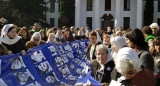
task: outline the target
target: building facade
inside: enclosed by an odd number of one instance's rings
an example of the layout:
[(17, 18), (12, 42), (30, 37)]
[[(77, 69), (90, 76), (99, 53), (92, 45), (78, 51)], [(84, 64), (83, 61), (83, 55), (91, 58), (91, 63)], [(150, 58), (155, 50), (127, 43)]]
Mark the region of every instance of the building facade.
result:
[[(93, 30), (98, 28), (101, 29), (106, 30), (106, 27), (111, 26), (109, 27), (117, 29), (115, 28), (123, 27), (127, 29), (128, 28), (135, 27), (142, 28), (143, 24), (143, 15), (145, 3), (147, 1), (141, 0), (76, 0), (75, 5), (76, 9), (75, 10), (75, 27), (85, 27), (87, 23)], [(154, 18), (153, 22), (160, 22), (160, 9), (158, 4), (160, 3), (160, 0), (154, 0)]]
[(46, 4), (46, 7), (50, 8), (49, 9), (46, 13), (46, 23), (50, 24), (50, 26), (54, 27), (52, 26), (57, 27), (58, 27), (58, 20), (60, 16), (59, 11), (59, 4), (58, 0), (45, 0)]

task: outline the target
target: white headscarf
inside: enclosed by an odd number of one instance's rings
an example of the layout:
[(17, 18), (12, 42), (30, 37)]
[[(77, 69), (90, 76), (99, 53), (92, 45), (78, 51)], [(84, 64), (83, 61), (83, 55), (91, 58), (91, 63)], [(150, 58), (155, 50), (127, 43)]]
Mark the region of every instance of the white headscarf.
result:
[(134, 63), (136, 62), (137, 65), (140, 70), (142, 63), (139, 58), (138, 55), (132, 48), (128, 47), (125, 47), (119, 50), (117, 55), (116, 58), (115, 65), (116, 63), (116, 69), (119, 70), (124, 70), (119, 68), (121, 66), (118, 64), (123, 64), (119, 62), (122, 62), (120, 60), (128, 59), (135, 62)]
[(39, 32), (35, 32), (32, 36), (30, 41), (34, 41), (34, 37), (39, 37), (39, 39), (38, 46), (40, 44), (41, 38), (41, 34)]
[(93, 31), (95, 31), (97, 36), (97, 40), (96, 43), (101, 42), (102, 42), (101, 38), (99, 34), (96, 30)]
[[(50, 33), (49, 35), (46, 43), (51, 43), (50, 40), (50, 36), (51, 34), (56, 35), (54, 33)], [(56, 38), (55, 37), (54, 42), (56, 42)]]
[(7, 24), (2, 28), (1, 35), (1, 42), (2, 42), (9, 45), (15, 44), (21, 37), (19, 35), (18, 37), (16, 33), (16, 37), (14, 39), (10, 39), (7, 35), (8, 31), (10, 27), (15, 26), (12, 24)]

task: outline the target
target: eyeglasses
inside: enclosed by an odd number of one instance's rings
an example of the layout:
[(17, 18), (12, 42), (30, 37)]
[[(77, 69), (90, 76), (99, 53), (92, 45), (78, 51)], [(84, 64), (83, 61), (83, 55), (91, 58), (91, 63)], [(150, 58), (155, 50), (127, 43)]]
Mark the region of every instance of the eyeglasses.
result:
[(39, 39), (34, 39), (34, 41), (39, 41)]

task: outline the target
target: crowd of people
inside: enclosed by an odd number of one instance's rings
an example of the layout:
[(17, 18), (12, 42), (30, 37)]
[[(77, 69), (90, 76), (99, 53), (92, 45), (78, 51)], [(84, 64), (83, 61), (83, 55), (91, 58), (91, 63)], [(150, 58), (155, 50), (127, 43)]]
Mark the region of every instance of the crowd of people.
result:
[(160, 32), (159, 27), (157, 23), (153, 23), (149, 26), (145, 26), (142, 28), (133, 28), (125, 30), (121, 27), (118, 29), (112, 29), (109, 27), (107, 27), (107, 31), (102, 30), (98, 29), (94, 30), (91, 30), (87, 24), (86, 27), (76, 28), (72, 26), (73, 27), (66, 27), (66, 26), (59, 28), (54, 27), (52, 28), (41, 29), (40, 24), (36, 23), (35, 23), (32, 29), (28, 29), (27, 27), (23, 27), (19, 29), (18, 28), (18, 27), (12, 24), (6, 24), (2, 27), (1, 31), (0, 50), (0, 56), (4, 55), (8, 55), (15, 54), (20, 52), (23, 55), (25, 55), (27, 51), (37, 46), (47, 43), (67, 43), (78, 40), (82, 40), (89, 39), (90, 43), (87, 48), (86, 56), (86, 60), (90, 60), (91, 69), (93, 78), (94, 78), (104, 86), (110, 84), (112, 80), (114, 80), (120, 83), (124, 86), (159, 86), (158, 79), (156, 76), (158, 76), (160, 71)]

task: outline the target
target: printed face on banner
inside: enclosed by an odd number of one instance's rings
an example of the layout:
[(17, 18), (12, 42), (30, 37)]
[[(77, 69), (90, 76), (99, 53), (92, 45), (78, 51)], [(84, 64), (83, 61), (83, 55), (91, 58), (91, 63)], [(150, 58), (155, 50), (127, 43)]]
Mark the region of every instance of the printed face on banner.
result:
[(63, 60), (65, 63), (69, 61), (70, 60), (68, 60), (66, 55), (61, 55), (61, 58), (63, 58)]
[(87, 47), (85, 45), (85, 42), (80, 42), (81, 47), (83, 48)]
[(68, 55), (67, 56), (72, 59), (74, 58), (73, 53), (74, 52), (70, 52), (66, 54)]
[(81, 74), (82, 73), (82, 69), (77, 68), (75, 71), (76, 73)]
[(76, 82), (78, 78), (77, 76), (69, 75), (66, 79), (71, 81)]
[(41, 86), (37, 81), (28, 85), (26, 86)]
[(59, 57), (55, 57), (55, 62), (58, 67), (64, 64), (65, 62), (64, 63), (63, 58)]
[(38, 65), (37, 66), (37, 67), (40, 71), (41, 75), (43, 75), (51, 71), (52, 69), (49, 63), (47, 62), (49, 61), (44, 61), (46, 62), (43, 62)]
[(60, 54), (63, 54), (64, 52), (61, 46), (57, 46), (58, 50)]
[(20, 84), (23, 85), (33, 80), (34, 80), (34, 78), (28, 70), (28, 69), (21, 71), (14, 74)]
[(12, 71), (17, 70), (23, 68), (25, 68), (26, 67), (23, 61), (21, 56), (18, 57), (14, 59), (13, 60), (11, 65), (11, 69)]
[(81, 61), (78, 59), (76, 58), (72, 60), (74, 61), (74, 62), (79, 65), (81, 64)]
[(57, 54), (56, 50), (54, 46), (51, 46), (47, 48), (50, 50), (50, 51), (52, 55), (53, 56), (57, 55)]
[(55, 75), (54, 73), (51, 74), (45, 77), (45, 79), (48, 83), (53, 85), (54, 84), (58, 81), (58, 80)]
[(70, 61), (69, 66), (72, 70), (76, 69), (76, 68), (73, 63), (71, 63)]
[(103, 73), (104, 72), (101, 72), (97, 71), (96, 74), (95, 80), (99, 82), (100, 84), (102, 79)]
[(0, 77), (0, 86), (7, 86), (7, 85)]
[(75, 49), (79, 49), (79, 44), (78, 43), (74, 43), (73, 45), (72, 43), (72, 47)]
[(67, 66), (68, 65), (65, 65), (61, 67), (60, 66), (59, 70), (62, 74), (63, 77), (66, 77), (69, 73), (70, 75), (70, 72)]
[(45, 58), (41, 50), (37, 51), (32, 54), (30, 54), (30, 56), (33, 62), (36, 63), (40, 62), (41, 61), (45, 60)]
[(72, 51), (72, 49), (70, 45), (68, 44), (64, 45), (63, 47), (65, 51), (65, 52)]

